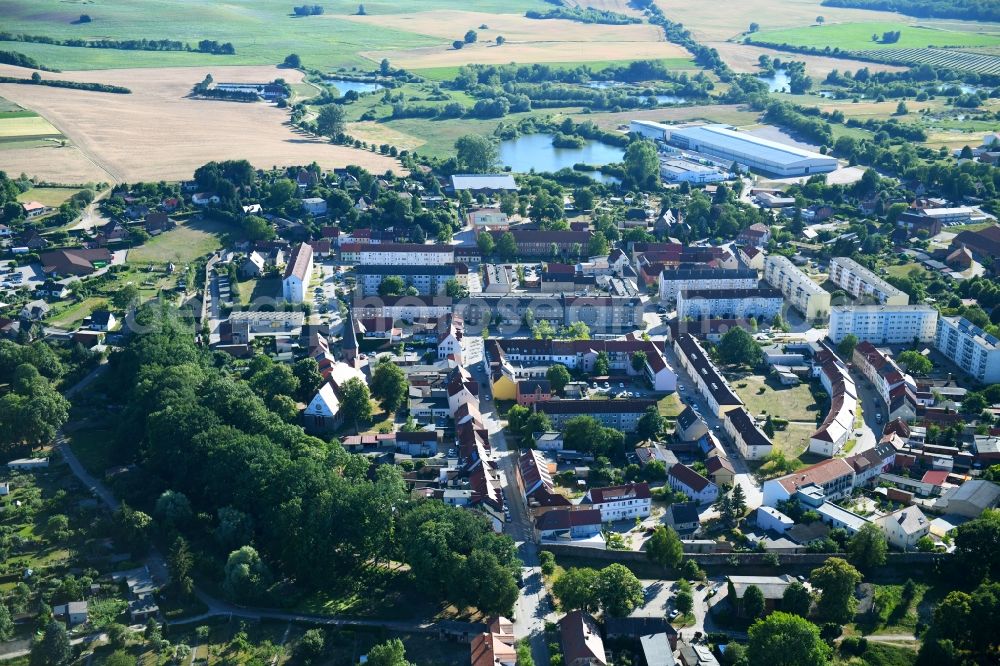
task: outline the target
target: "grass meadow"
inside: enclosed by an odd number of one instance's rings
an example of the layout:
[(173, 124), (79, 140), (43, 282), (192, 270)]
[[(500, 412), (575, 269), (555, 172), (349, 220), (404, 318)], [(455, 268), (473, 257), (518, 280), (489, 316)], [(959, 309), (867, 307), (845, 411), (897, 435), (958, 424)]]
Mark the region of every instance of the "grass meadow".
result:
[[(865, 23), (847, 23), (816, 25), (770, 31), (766, 30), (747, 36), (747, 42), (773, 43), (815, 48), (838, 47), (842, 50), (860, 50), (884, 48), (963, 47), (984, 47), (1000, 45), (1000, 33), (986, 29), (981, 32), (947, 30), (902, 23), (884, 22), (869, 22)], [(872, 35), (881, 36), (886, 31), (901, 31), (900, 41), (890, 44), (872, 41)]]

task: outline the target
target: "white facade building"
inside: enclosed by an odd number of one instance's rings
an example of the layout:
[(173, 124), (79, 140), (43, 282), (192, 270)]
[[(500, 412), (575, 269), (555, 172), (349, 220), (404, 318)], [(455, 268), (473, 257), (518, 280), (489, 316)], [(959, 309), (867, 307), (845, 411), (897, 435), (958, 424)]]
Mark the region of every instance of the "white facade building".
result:
[(748, 460), (759, 460), (770, 454), (772, 450), (772, 442), (757, 424), (755, 420), (743, 406), (726, 411), (724, 424), (725, 430), (736, 445), (742, 456)]
[(907, 305), (910, 297), (904, 292), (894, 287), (871, 271), (848, 257), (837, 257), (830, 260), (829, 277), (832, 282), (846, 291), (853, 297), (857, 299), (872, 298), (883, 305)]
[(764, 278), (772, 286), (779, 289), (792, 306), (804, 314), (808, 320), (825, 320), (830, 314), (830, 293), (825, 290), (791, 262), (787, 257), (780, 255), (769, 255), (764, 261)]
[(581, 501), (581, 505), (591, 505), (595, 508), (600, 510), (602, 522), (609, 522), (621, 520), (631, 520), (649, 517), (651, 508), (651, 493), (647, 483), (643, 482), (618, 486), (590, 489)]
[(735, 162), (748, 168), (782, 176), (799, 176), (834, 171), (839, 166), (836, 158), (759, 137), (747, 132), (739, 132), (724, 125), (703, 125), (679, 128), (668, 128), (667, 141), (676, 147), (718, 157), (727, 162)]
[(892, 344), (907, 343), (917, 340), (924, 343), (935, 341), (939, 313), (932, 307), (927, 305), (862, 305), (860, 306), (834, 306), (831, 310), (830, 318), (829, 337), (837, 344), (849, 334), (855, 335), (859, 340), (872, 342), (874, 344)]
[(685, 290), (711, 290), (754, 289), (758, 284), (758, 277), (756, 271), (748, 268), (739, 268), (730, 270), (717, 268), (678, 268), (663, 270), (659, 278), (659, 290), (661, 302), (670, 303), (675, 301), (679, 292)]
[(444, 265), (454, 263), (454, 247), (443, 245), (428, 245), (404, 243), (380, 243), (361, 247), (357, 252), (357, 263), (361, 264), (410, 266), (425, 265)]
[(782, 312), (783, 300), (782, 293), (772, 288), (758, 288), (754, 289), (726, 289), (682, 290), (678, 295), (676, 301), (677, 316), (681, 319), (690, 318), (705, 318), (746, 319), (752, 317), (769, 322)]
[(939, 317), (936, 344), (937, 349), (964, 371), (981, 382), (989, 384), (1000, 383), (1000, 340), (963, 318), (955, 317)]
[(287, 301), (294, 303), (302, 303), (306, 301), (313, 270), (313, 249), (308, 243), (300, 243), (293, 251), (289, 261), (286, 266), (283, 282), (283, 298)]

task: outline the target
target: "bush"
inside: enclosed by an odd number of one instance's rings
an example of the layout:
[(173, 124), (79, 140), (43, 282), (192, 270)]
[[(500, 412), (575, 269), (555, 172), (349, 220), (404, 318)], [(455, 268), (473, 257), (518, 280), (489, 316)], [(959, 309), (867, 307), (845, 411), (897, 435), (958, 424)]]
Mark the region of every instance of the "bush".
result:
[(863, 654), (867, 649), (868, 644), (867, 639), (863, 637), (850, 636), (845, 638), (841, 641), (840, 647), (842, 654), (859, 656)]
[(555, 560), (554, 556), (551, 552), (542, 550), (539, 554), (539, 557), (541, 570), (544, 575), (551, 575), (555, 570)]
[(823, 624), (820, 629), (820, 637), (829, 642), (834, 640), (842, 634), (843, 630), (843, 626), (835, 622), (829, 622)]

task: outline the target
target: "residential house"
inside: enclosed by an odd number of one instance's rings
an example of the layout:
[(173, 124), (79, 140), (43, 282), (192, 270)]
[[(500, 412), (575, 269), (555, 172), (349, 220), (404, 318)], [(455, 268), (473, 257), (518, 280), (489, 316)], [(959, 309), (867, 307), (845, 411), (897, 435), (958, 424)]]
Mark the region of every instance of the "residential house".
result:
[(698, 502), (677, 502), (672, 504), (667, 508), (666, 517), (666, 523), (679, 533), (686, 535), (695, 532), (700, 527), (699, 506)]
[(551, 383), (547, 380), (522, 380), (517, 383), (517, 403), (522, 406), (529, 406), (535, 403), (547, 401), (552, 399)]
[(639, 420), (647, 409), (656, 405), (656, 401), (648, 399), (584, 400), (567, 400), (563, 399), (534, 403), (535, 409), (545, 413), (549, 416), (554, 427), (561, 429), (567, 421), (579, 416), (591, 416), (607, 427), (628, 433), (636, 431)]
[(736, 473), (734, 467), (727, 457), (723, 455), (716, 455), (709, 457), (705, 463), (709, 478), (719, 487), (726, 485), (734, 486)]
[(26, 218), (31, 219), (39, 217), (52, 211), (54, 209), (37, 201), (30, 201), (21, 203)]
[(877, 520), (877, 524), (881, 527), (886, 537), (891, 545), (905, 552), (915, 550), (918, 541), (930, 533), (930, 521), (917, 506), (909, 506), (888, 514)]
[(599, 509), (570, 509), (562, 508), (545, 512), (535, 520), (535, 530), (537, 538), (542, 541), (585, 539), (593, 537), (600, 534), (604, 521)]
[(692, 500), (702, 504), (714, 502), (718, 496), (719, 490), (718, 486), (688, 466), (678, 463), (669, 469), (667, 481), (671, 488), (682, 492)]
[(816, 485), (826, 498), (832, 500), (839, 499), (850, 495), (854, 487), (855, 473), (851, 465), (841, 458), (834, 458), (806, 467), (787, 475), (766, 481), (762, 487), (764, 506), (776, 507), (779, 502), (789, 500), (800, 488), (810, 485)]
[(43, 300), (37, 300), (26, 303), (19, 312), (19, 318), (24, 321), (42, 321), (50, 310), (50, 306)]
[(245, 279), (256, 278), (262, 275), (266, 265), (265, 259), (257, 251), (253, 251), (240, 263), (238, 271), (241, 278)]
[(490, 619), (487, 624), (487, 631), (473, 637), (470, 646), (470, 660), (471, 666), (516, 666), (517, 658), (515, 646), (516, 639), (514, 635), (513, 624), (508, 618), (497, 616)]
[(294, 249), (285, 270), (282, 285), (284, 300), (294, 303), (304, 303), (308, 297), (308, 291), (313, 271), (313, 251), (310, 245), (306, 243), (300, 243)]
[(567, 666), (607, 666), (608, 663), (600, 630), (594, 618), (584, 611), (576, 610), (569, 613), (558, 621), (563, 655), (563, 663)]
[(82, 601), (74, 601), (52, 607), (52, 613), (54, 617), (66, 620), (67, 624), (71, 627), (87, 623), (88, 617), (88, 602), (84, 600)]
[(112, 260), (112, 254), (105, 248), (96, 248), (94, 249), (63, 249), (41, 253), (39, 259), (44, 273), (51, 276), (80, 277), (91, 275), (98, 269), (110, 264)]
[(619, 520), (631, 520), (635, 518), (645, 518), (650, 515), (651, 503), (651, 493), (647, 483), (641, 482), (609, 487), (595, 488), (589, 489), (579, 504), (592, 506), (600, 511), (603, 522), (611, 522)]
[(117, 322), (114, 314), (107, 310), (96, 310), (90, 314), (90, 327), (92, 330), (106, 332), (113, 330)]
[(725, 413), (724, 428), (730, 436), (743, 457), (748, 460), (759, 460), (769, 455), (772, 449), (772, 443), (768, 437), (758, 425), (755, 420), (742, 405), (730, 410)]
[(561, 507), (570, 507), (571, 503), (565, 496), (557, 492), (552, 477), (549, 463), (539, 451), (530, 449), (523, 449), (518, 457), (515, 469), (517, 483), (527, 506), (534, 512)]
[(302, 206), (306, 213), (315, 216), (327, 214), (327, 201), (320, 197), (310, 197), (301, 200)]
[(747, 267), (755, 271), (763, 271), (765, 263), (765, 254), (760, 248), (753, 246), (740, 246), (737, 252), (738, 256), (743, 264)]
[(689, 406), (686, 406), (678, 416), (676, 421), (675, 436), (682, 441), (697, 441), (709, 432), (708, 426), (702, 418)]
[(758, 248), (762, 248), (767, 246), (771, 238), (770, 228), (763, 224), (759, 223), (754, 223), (740, 232), (737, 237), (737, 243), (744, 245)]
[(683, 643), (678, 643), (678, 659), (681, 666), (720, 666), (718, 660), (716, 659), (707, 645)]

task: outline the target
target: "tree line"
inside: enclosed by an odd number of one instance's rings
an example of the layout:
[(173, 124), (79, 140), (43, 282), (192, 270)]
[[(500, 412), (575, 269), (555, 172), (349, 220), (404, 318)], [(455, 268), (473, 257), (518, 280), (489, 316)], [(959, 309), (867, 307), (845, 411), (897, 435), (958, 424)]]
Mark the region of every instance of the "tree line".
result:
[(131, 94), (131, 90), (126, 87), (108, 84), (70, 81), (53, 79), (44, 79), (38, 72), (34, 72), (30, 78), (24, 78), (4, 76), (0, 76), (0, 83), (9, 83), (33, 85), (41, 85), (45, 86), (97, 92), (101, 92), (117, 94)]
[(932, 17), (987, 21), (1000, 21), (1000, 8), (994, 0), (823, 0), (822, 6), (853, 8), (894, 12), (924, 18)]
[(99, 39), (92, 40), (76, 39), (68, 39), (62, 40), (46, 36), (18, 33), (0, 32), (0, 41), (39, 43), (61, 46), (73, 47), (128, 50), (157, 51), (193, 51), (207, 53), (229, 55), (235, 54), (235, 49), (231, 42), (221, 43), (214, 40), (200, 40), (195, 48), (188, 43), (175, 40), (166, 40), (133, 39), (125, 40)]
[(537, 19), (564, 19), (589, 24), (625, 25), (642, 23), (641, 19), (609, 10), (601, 10), (590, 7), (586, 8), (561, 6), (544, 12), (534, 10), (530, 10), (525, 13), (526, 18)]
[(0, 51), (0, 63), (8, 64), (21, 67), (53, 72), (59, 72), (60, 70), (47, 67), (38, 63), (38, 61), (31, 57), (18, 52), (6, 51)]
[[(127, 503), (156, 515), (163, 529), (170, 506), (189, 504), (191, 515), (210, 517), (196, 523), (180, 521), (179, 531), (219, 556), (230, 553), (220, 574), (229, 597), (242, 602), (278, 602), (269, 595), (270, 582), (287, 577), (302, 591), (342, 589), (392, 559), (410, 564), (414, 581), (427, 594), (464, 607), (473, 606), (485, 612), (508, 612), (518, 594), (514, 576), (519, 566), (511, 539), (494, 534), (487, 520), (476, 513), (435, 502), (410, 500), (398, 467), (384, 464), (373, 469), (368, 458), (347, 453), (335, 439), (327, 442), (309, 435), (271, 409), (276, 396), (294, 397), (302, 387), (302, 377), (316, 379), (307, 367), (293, 369), (255, 359), (245, 371), (221, 365), (218, 358), (196, 346), (191, 325), (176, 310), (153, 303), (138, 310), (135, 321), (144, 332), (134, 335), (122, 353), (112, 357), (111, 379), (121, 388), (125, 406), (116, 443), (117, 462), (138, 461), (141, 473), (123, 491)], [(160, 501), (168, 491), (170, 501)]]

